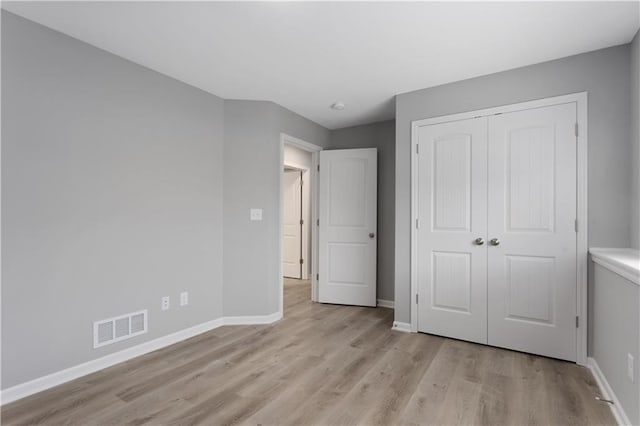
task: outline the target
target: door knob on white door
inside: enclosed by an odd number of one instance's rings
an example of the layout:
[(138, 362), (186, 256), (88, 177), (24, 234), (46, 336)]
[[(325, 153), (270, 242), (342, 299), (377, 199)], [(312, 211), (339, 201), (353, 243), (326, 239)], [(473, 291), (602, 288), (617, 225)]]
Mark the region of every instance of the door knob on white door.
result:
[(494, 238), (490, 240), (490, 244), (493, 246), (498, 246), (500, 244), (500, 240), (498, 238)]
[(484, 240), (483, 238), (479, 237), (480, 238), (476, 238), (474, 241), (476, 245), (483, 245), (485, 241)]
[(370, 234), (369, 232), (369, 238), (372, 239), (375, 237), (375, 233), (371, 232)]

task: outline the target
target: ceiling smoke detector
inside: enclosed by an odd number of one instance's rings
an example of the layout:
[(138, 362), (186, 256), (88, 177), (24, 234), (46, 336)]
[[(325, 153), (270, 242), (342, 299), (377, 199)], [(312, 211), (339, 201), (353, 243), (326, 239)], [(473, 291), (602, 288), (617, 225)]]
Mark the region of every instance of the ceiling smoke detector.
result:
[(334, 103), (331, 106), (332, 109), (337, 110), (342, 110), (345, 108), (345, 104), (342, 102), (339, 101)]

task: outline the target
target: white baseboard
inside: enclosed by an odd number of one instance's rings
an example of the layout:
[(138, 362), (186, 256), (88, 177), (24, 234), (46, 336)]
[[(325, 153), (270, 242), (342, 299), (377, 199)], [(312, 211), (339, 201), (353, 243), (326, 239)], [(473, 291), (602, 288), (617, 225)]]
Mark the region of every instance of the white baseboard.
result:
[(270, 324), (279, 320), (282, 319), (283, 316), (281, 312), (277, 312), (272, 314), (263, 316), (230, 316), (222, 318), (224, 325), (249, 325), (266, 324)]
[(0, 405), (6, 404), (95, 372), (129, 360), (148, 353), (171, 345), (219, 327), (225, 325), (270, 324), (282, 318), (282, 312), (277, 312), (273, 314), (262, 316), (247, 316), (223, 317), (163, 336), (84, 363), (2, 390), (0, 396)]
[(378, 307), (389, 308), (394, 309), (394, 301), (387, 300), (381, 299), (377, 299), (377, 305)]
[(402, 322), (394, 321), (392, 328), (393, 330), (410, 333), (411, 331), (411, 324)]
[(588, 366), (592, 372), (602, 394), (601, 397), (613, 401), (613, 404), (608, 404), (616, 420), (619, 425), (631, 425), (631, 423), (613, 390), (610, 386), (605, 376), (599, 367), (595, 359), (589, 356), (588, 361)]

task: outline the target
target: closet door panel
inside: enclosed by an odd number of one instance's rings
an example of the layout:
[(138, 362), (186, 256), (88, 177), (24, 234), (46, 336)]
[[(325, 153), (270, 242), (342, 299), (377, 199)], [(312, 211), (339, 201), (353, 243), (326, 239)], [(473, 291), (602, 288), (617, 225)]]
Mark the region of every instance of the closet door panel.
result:
[(486, 239), (486, 163), (487, 130), (485, 117), (461, 121), (420, 127), (417, 134), (419, 151), (418, 160), (418, 214), (420, 225), (418, 229), (418, 283), (420, 299), (418, 317), (418, 331), (483, 343), (487, 343), (486, 296), (486, 246), (475, 243), (477, 238)]
[(576, 104), (565, 104), (492, 116), (488, 120), (488, 292), (488, 342), (492, 345), (558, 358), (576, 361), (576, 236), (575, 229), (576, 207), (576, 137), (573, 129), (576, 121)]

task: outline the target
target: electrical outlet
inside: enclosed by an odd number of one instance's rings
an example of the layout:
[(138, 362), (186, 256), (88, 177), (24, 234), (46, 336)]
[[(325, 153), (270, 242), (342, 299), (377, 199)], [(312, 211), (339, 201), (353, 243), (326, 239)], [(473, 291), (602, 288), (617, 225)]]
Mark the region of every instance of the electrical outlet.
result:
[(182, 292), (180, 295), (180, 306), (185, 306), (189, 304), (188, 292)]
[(250, 208), (250, 220), (253, 221), (261, 221), (262, 219), (262, 209), (256, 209), (252, 208), (251, 210)]
[(633, 384), (634, 380), (634, 358), (629, 352), (627, 355), (627, 374), (629, 379)]
[(170, 297), (168, 296), (164, 296), (166, 297), (162, 297), (161, 302), (161, 309), (164, 310), (168, 310), (170, 307)]

